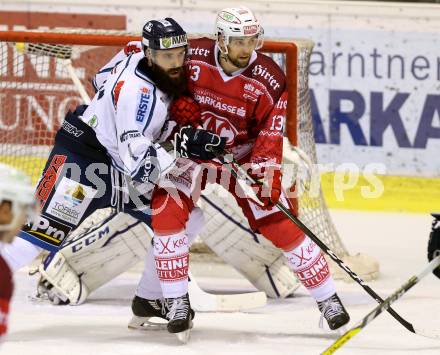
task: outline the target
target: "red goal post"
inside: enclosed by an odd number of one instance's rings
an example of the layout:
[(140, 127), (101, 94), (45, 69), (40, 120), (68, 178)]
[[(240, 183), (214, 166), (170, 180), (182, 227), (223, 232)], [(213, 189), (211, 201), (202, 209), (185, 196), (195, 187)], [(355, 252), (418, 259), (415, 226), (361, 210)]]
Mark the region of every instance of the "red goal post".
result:
[[(105, 31), (85, 30), (51, 31), (46, 32), (10, 31), (0, 32), (0, 143), (0, 161), (11, 164), (31, 174), (35, 181), (39, 177), (50, 148), (53, 144), (53, 138), (63, 119), (66, 111), (85, 101), (86, 96), (92, 97), (94, 93), (91, 80), (96, 72), (112, 58), (127, 42), (140, 39), (139, 35)], [(286, 126), (287, 140), (284, 149), (284, 162), (292, 164), (291, 154), (296, 146), (302, 150), (310, 164), (317, 164), (308, 82), (308, 65), (314, 42), (307, 40), (278, 40), (266, 39), (261, 51), (270, 54), (285, 71), (287, 78), (288, 92)], [(304, 192), (298, 197), (299, 217), (314, 233), (351, 266), (353, 270), (365, 279), (375, 278), (378, 273), (378, 264), (366, 255), (350, 256), (337, 232), (329, 213), (320, 186), (314, 194), (309, 192), (311, 183), (307, 181), (299, 183), (294, 175), (292, 179), (285, 186), (300, 185)]]

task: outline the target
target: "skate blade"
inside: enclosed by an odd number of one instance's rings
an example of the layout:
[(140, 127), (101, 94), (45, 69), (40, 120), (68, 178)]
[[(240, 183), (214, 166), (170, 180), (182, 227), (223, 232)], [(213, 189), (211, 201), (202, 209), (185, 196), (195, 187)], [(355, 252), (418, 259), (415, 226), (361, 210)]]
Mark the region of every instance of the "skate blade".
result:
[(175, 333), (175, 334), (177, 338), (181, 343), (185, 344), (189, 341), (190, 335), (191, 330), (189, 329), (179, 333)]
[(186, 330), (182, 332), (176, 333), (175, 334), (177, 338), (182, 344), (186, 344), (189, 341), (190, 337), (190, 333), (193, 326), (193, 322), (191, 321), (190, 320), (189, 328)]
[(146, 331), (167, 330), (167, 321), (157, 317), (143, 317), (133, 316), (131, 320), (129, 321), (128, 328), (130, 329), (134, 329)]

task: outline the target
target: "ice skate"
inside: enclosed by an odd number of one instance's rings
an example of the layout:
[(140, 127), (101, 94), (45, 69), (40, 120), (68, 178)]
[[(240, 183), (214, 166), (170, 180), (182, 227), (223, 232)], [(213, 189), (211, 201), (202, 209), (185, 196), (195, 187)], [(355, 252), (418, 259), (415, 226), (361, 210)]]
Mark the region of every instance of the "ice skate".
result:
[(132, 302), (132, 308), (133, 316), (128, 325), (128, 328), (132, 329), (151, 330), (163, 330), (167, 329), (167, 325), (168, 321), (166, 316), (167, 314), (167, 310), (166, 303), (164, 299), (145, 299), (138, 296), (135, 296)]
[(325, 318), (331, 330), (335, 330), (343, 326), (349, 322), (350, 317), (343, 305), (337, 294), (336, 293), (327, 299), (318, 303), (319, 310), (321, 311), (320, 326), (322, 329), (323, 325), (323, 319)]
[(188, 294), (178, 298), (170, 298), (166, 299), (169, 310), (167, 317), (169, 321), (167, 328), (169, 333), (174, 333), (177, 337), (182, 343), (187, 343), (189, 339), (190, 335), (190, 331), (193, 325), (192, 320), (194, 317), (194, 311), (191, 309)]

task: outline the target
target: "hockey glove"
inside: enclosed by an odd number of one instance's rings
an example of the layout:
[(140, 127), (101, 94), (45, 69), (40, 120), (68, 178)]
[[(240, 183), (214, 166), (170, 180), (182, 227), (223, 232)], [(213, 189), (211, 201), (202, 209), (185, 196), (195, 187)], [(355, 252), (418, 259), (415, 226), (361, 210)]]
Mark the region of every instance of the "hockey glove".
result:
[(251, 169), (249, 174), (258, 182), (252, 186), (258, 198), (263, 206), (262, 209), (269, 209), (273, 208), (276, 203), (278, 203), (281, 195), (282, 187), (281, 182), (282, 178), (280, 169), (272, 168), (262, 168), (260, 167)]
[[(440, 254), (440, 213), (435, 214), (434, 212), (432, 215), (434, 218), (432, 225), (431, 233), (430, 233), (428, 245), (428, 260), (430, 261), (438, 255)], [(440, 267), (437, 267), (433, 272), (436, 276), (440, 278)]]
[(191, 159), (208, 160), (214, 159), (217, 155), (214, 151), (221, 152), (225, 147), (227, 139), (204, 129), (197, 129), (190, 126), (186, 126), (181, 128), (179, 133), (175, 134), (174, 146), (177, 157), (178, 156)]
[(190, 125), (196, 128), (201, 120), (201, 111), (199, 105), (195, 100), (190, 97), (186, 96), (181, 96), (170, 104), (170, 118), (176, 122), (179, 126), (183, 126)]

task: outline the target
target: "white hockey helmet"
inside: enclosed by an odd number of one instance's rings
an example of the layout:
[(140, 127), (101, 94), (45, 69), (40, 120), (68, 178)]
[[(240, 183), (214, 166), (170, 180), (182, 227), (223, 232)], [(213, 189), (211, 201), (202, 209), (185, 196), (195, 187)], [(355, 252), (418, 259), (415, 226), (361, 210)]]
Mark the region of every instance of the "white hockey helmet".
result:
[(11, 203), (13, 218), (11, 222), (12, 223), (0, 225), (0, 232), (9, 231), (12, 227), (16, 225), (17, 221), (21, 215), (25, 214), (27, 218), (33, 218), (37, 211), (34, 194), (34, 189), (28, 176), (22, 172), (10, 166), (0, 163), (0, 203), (7, 201)]
[(237, 7), (231, 7), (220, 10), (217, 15), (216, 22), (216, 28), (217, 42), (219, 35), (223, 35), (226, 47), (228, 45), (231, 37), (245, 37), (258, 36), (258, 43), (255, 49), (257, 50), (261, 48), (263, 44), (263, 36), (264, 32), (258, 20), (249, 8), (242, 6)]

